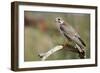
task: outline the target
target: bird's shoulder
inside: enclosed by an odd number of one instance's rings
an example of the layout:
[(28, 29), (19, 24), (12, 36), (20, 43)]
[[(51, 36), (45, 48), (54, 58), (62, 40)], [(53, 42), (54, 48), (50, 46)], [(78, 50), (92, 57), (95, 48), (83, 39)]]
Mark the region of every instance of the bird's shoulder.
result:
[(59, 26), (61, 27), (59, 28), (63, 28), (64, 31), (73, 32), (75, 31), (73, 27), (67, 23), (65, 22)]
[(60, 29), (66, 33), (76, 37), (80, 37), (78, 33), (77, 31), (76, 33), (76, 31), (72, 26), (67, 23), (64, 22), (60, 27)]

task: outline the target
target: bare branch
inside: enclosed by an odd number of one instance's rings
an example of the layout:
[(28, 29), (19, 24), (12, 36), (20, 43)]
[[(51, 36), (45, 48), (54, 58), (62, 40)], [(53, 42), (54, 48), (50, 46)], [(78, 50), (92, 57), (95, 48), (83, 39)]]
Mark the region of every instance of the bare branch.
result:
[(73, 46), (69, 44), (65, 44), (63, 45), (58, 45), (50, 50), (48, 52), (39, 54), (40, 57), (42, 61), (46, 60), (49, 56), (58, 51), (62, 49), (66, 49), (66, 51), (70, 51), (75, 53), (79, 53), (79, 57), (82, 59), (86, 58), (83, 56), (85, 56), (85, 52), (80, 53), (78, 50), (78, 48), (76, 48)]
[(64, 46), (60, 45), (58, 46), (57, 46), (53, 48), (47, 52), (45, 53), (41, 53), (40, 56), (42, 59), (41, 60), (43, 61), (49, 56), (59, 50), (63, 49), (63, 47)]

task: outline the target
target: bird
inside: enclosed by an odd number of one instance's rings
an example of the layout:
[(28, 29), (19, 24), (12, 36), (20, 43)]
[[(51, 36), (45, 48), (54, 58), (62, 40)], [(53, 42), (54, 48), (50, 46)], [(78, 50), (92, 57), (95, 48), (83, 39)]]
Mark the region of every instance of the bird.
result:
[(56, 24), (58, 29), (62, 36), (64, 36), (66, 40), (67, 39), (69, 41), (73, 41), (75, 44), (75, 48), (77, 48), (79, 53), (79, 56), (82, 56), (82, 58), (85, 58), (85, 49), (86, 45), (82, 39), (81, 38), (79, 34), (78, 35), (78, 31), (77, 33), (76, 31), (66, 20), (66, 22), (60, 17), (56, 17), (55, 21), (56, 19)]

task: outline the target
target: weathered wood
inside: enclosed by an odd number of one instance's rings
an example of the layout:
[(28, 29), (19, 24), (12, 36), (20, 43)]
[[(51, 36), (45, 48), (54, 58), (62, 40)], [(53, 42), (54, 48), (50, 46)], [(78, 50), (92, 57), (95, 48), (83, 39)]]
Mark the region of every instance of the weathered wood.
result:
[(40, 57), (42, 61), (46, 60), (49, 56), (58, 51), (62, 49), (66, 49), (64, 50), (69, 51), (76, 53), (78, 53), (80, 58), (80, 59), (84, 59), (85, 57), (85, 52), (81, 52), (81, 53), (77, 50), (79, 49), (71, 45), (66, 43), (67, 44), (59, 45), (58, 45), (50, 50), (44, 53), (39, 54)]

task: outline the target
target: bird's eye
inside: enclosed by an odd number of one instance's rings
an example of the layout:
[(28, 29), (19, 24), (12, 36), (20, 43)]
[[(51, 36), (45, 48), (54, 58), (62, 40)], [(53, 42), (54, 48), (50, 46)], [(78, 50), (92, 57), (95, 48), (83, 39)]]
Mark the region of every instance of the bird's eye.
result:
[(60, 20), (60, 18), (57, 19)]

